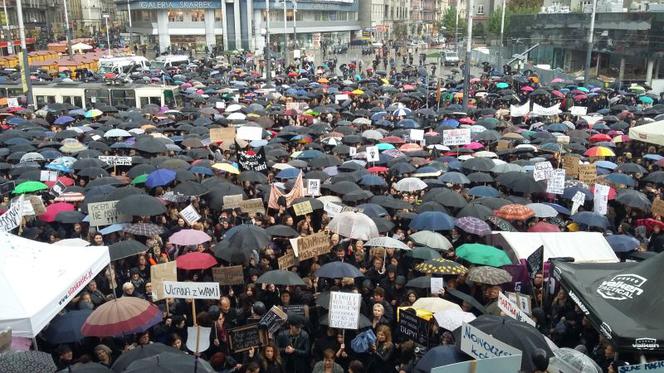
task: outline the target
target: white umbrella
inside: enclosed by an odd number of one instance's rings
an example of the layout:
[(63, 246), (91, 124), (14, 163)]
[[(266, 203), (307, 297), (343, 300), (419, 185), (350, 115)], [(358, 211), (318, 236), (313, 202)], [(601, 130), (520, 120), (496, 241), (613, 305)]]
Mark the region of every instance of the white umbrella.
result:
[(109, 130), (103, 134), (105, 138), (120, 137), (131, 137), (132, 135), (131, 133), (125, 130), (117, 128)]
[(439, 326), (449, 331), (453, 331), (459, 327), (465, 322), (467, 323), (473, 321), (476, 317), (475, 315), (469, 312), (465, 312), (461, 310), (450, 309), (442, 312), (435, 312), (434, 317), (437, 322)]
[(546, 218), (557, 217), (558, 213), (554, 208), (548, 205), (541, 203), (531, 203), (526, 205), (526, 206), (535, 212), (535, 217)]
[(227, 116), (228, 121), (229, 120), (242, 120), (246, 119), (246, 115), (242, 113), (238, 112), (234, 112)]
[(357, 119), (353, 120), (353, 123), (359, 125), (369, 125), (371, 124), (371, 120), (366, 118), (355, 118)]
[(225, 112), (230, 113), (242, 110), (243, 108), (243, 106), (238, 104), (232, 104), (226, 107)]
[(494, 166), (491, 170), (491, 172), (496, 173), (505, 173), (514, 171), (517, 172), (525, 172), (522, 167), (517, 164), (509, 163), (504, 163), (506, 164), (502, 164)]
[(338, 196), (326, 195), (327, 196), (322, 196), (317, 198), (318, 200), (324, 204), (327, 203), (342, 203), (342, 199), (339, 197)]
[(425, 230), (420, 231), (409, 235), (410, 239), (419, 245), (425, 246), (434, 249), (447, 251), (453, 247), (447, 238), (439, 233), (431, 231)]
[(412, 306), (412, 308), (426, 310), (433, 313), (444, 312), (450, 310), (454, 311), (463, 312), (459, 305), (455, 303), (446, 300), (438, 297), (424, 297), (416, 300), (416, 301)]
[(329, 222), (328, 226), (329, 230), (342, 236), (353, 239), (366, 241), (379, 236), (378, 228), (373, 220), (365, 214), (347, 211), (339, 214)]
[(402, 242), (396, 239), (389, 237), (383, 236), (381, 237), (372, 238), (363, 245), (366, 246), (374, 246), (379, 247), (392, 248), (404, 250), (410, 250), (412, 249)]
[(402, 192), (412, 192), (422, 190), (427, 188), (427, 184), (418, 178), (413, 177), (410, 177), (399, 180), (396, 184), (395, 189)]
[(70, 239), (65, 239), (59, 240), (53, 243), (53, 245), (64, 246), (72, 246), (85, 247), (90, 246), (90, 242), (87, 241), (79, 238), (68, 238)]
[(367, 130), (362, 133), (362, 137), (367, 138), (365, 139), (380, 140), (383, 138), (383, 134), (376, 130)]
[(28, 152), (21, 157), (19, 163), (34, 162), (40, 161), (44, 161), (45, 159), (43, 155), (39, 153), (35, 152)]
[(487, 151), (481, 151), (479, 152), (474, 153), (475, 158), (476, 157), (493, 158), (498, 158), (497, 154), (493, 152)]

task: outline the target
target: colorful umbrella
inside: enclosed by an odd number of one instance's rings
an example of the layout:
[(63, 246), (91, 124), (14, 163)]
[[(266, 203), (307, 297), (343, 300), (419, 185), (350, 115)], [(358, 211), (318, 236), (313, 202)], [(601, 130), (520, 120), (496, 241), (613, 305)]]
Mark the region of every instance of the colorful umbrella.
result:
[(499, 267), (512, 264), (512, 262), (505, 252), (493, 246), (481, 244), (464, 244), (454, 250), (457, 256), (471, 263), (495, 267)]
[(114, 337), (141, 332), (146, 330), (162, 321), (162, 311), (154, 305), (147, 301), (136, 297), (123, 297), (115, 299), (103, 304), (93, 311), (82, 326), (81, 331), (84, 336), (107, 337)]
[(480, 236), (484, 236), (491, 233), (491, 229), (487, 223), (475, 217), (469, 216), (463, 217), (457, 219), (455, 223), (456, 227), (468, 233)]
[(462, 274), (467, 272), (467, 268), (460, 264), (456, 262), (447, 259), (441, 258), (437, 258), (418, 264), (415, 268), (417, 271), (428, 274), (451, 275), (455, 275)]
[(206, 233), (202, 231), (193, 229), (182, 229), (169, 237), (169, 243), (176, 245), (183, 246), (191, 246), (201, 244), (210, 241), (211, 237)]
[(158, 169), (148, 174), (146, 179), (145, 184), (148, 188), (154, 188), (159, 186), (163, 186), (168, 184), (175, 180), (176, 176), (176, 172), (172, 170), (168, 169)]
[(60, 212), (71, 211), (75, 211), (75, 206), (69, 203), (63, 202), (58, 202), (48, 205), (46, 208), (46, 212), (39, 217), (40, 220), (46, 222), (51, 222), (55, 221), (56, 217)]
[(584, 154), (585, 156), (592, 157), (614, 157), (615, 153), (610, 149), (606, 147), (600, 146), (596, 146), (587, 150)]
[(526, 206), (518, 204), (509, 204), (501, 207), (495, 211), (495, 216), (511, 221), (518, 220), (526, 220), (536, 215), (535, 214), (534, 211)]
[(198, 252), (189, 252), (189, 253), (176, 257), (177, 268), (187, 270), (198, 270), (207, 269), (214, 266), (218, 264), (218, 263), (214, 256), (206, 253)]

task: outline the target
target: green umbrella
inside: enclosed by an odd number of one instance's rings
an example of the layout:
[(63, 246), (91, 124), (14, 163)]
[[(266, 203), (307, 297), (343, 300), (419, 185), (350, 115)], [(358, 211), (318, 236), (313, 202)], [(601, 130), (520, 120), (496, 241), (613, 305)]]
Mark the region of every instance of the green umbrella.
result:
[(641, 96), (637, 99), (639, 99), (639, 101), (645, 104), (651, 104), (653, 103), (653, 99), (651, 97), (647, 96)]
[(499, 267), (512, 264), (512, 262), (505, 252), (495, 247), (481, 244), (463, 244), (455, 250), (457, 256), (473, 264), (484, 265), (495, 267)]
[(588, 88), (584, 87), (577, 87), (576, 89), (583, 92), (588, 93), (589, 93), (589, 92)]
[(34, 192), (48, 189), (47, 185), (41, 182), (37, 181), (26, 181), (16, 186), (12, 193), (15, 194), (22, 194)]
[(149, 174), (143, 174), (138, 176), (131, 181), (131, 184), (135, 185), (138, 184), (143, 184), (146, 182), (148, 175)]
[(496, 87), (499, 89), (505, 89), (509, 87), (509, 84), (504, 82), (500, 82), (496, 84)]

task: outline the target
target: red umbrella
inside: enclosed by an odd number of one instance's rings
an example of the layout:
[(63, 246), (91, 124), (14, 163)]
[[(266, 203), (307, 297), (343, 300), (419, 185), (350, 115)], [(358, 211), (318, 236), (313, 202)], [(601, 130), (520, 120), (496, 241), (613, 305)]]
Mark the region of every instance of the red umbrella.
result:
[(535, 215), (534, 211), (528, 207), (523, 205), (517, 204), (509, 204), (501, 207), (500, 209), (496, 210), (494, 215), (503, 219), (512, 221), (515, 220), (526, 220)]
[(648, 230), (652, 230), (655, 226), (659, 226), (661, 228), (659, 229), (664, 229), (664, 222), (657, 220), (653, 218), (647, 218), (645, 219), (638, 219), (636, 222), (637, 226), (645, 226)]
[(528, 229), (528, 232), (560, 232), (560, 229), (555, 225), (550, 223), (544, 222), (538, 222), (538, 223), (534, 225)]
[(56, 182), (52, 181), (45, 181), (44, 183), (50, 187), (51, 187), (56, 184), (57, 181), (59, 181), (63, 184), (68, 187), (74, 185), (75, 181), (73, 179), (66, 176), (61, 176), (59, 177), (58, 177)]
[(136, 297), (121, 297), (105, 303), (100, 306), (89, 315), (82, 327), (81, 331), (84, 336), (107, 337), (119, 336), (141, 332), (146, 330), (162, 321), (163, 316), (161, 310), (154, 305), (147, 301)]
[(381, 142), (385, 143), (396, 144), (404, 144), (405, 142), (402, 138), (395, 136), (387, 136), (382, 139)]
[(39, 219), (45, 222), (53, 222), (58, 214), (58, 213), (66, 211), (75, 211), (75, 206), (69, 203), (63, 202), (58, 202), (48, 205), (46, 208), (46, 212), (39, 217)]
[(550, 93), (555, 96), (559, 98), (563, 98), (566, 96), (563, 93), (557, 90), (554, 90)]
[(206, 253), (196, 252), (191, 252), (184, 255), (177, 257), (176, 260), (177, 268), (187, 270), (194, 270), (207, 269), (214, 266), (218, 264), (218, 263), (214, 256)]
[(589, 139), (589, 141), (593, 142), (610, 141), (612, 140), (610, 136), (605, 134), (593, 134)]
[(370, 167), (368, 170), (368, 172), (376, 174), (380, 173), (384, 173), (389, 171), (389, 168), (385, 167), (377, 166), (373, 166), (375, 167)]

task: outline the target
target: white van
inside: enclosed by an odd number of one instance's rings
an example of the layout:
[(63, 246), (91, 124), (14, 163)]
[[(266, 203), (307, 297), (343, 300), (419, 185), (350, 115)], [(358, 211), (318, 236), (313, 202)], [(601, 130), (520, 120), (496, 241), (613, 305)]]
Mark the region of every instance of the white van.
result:
[(133, 69), (135, 71), (144, 71), (150, 69), (150, 61), (146, 58), (142, 56), (126, 56), (122, 57), (118, 57), (100, 58), (99, 63), (99, 73), (114, 73), (118, 74), (127, 73)]
[(189, 56), (185, 55), (163, 55), (165, 56), (160, 56), (155, 59), (152, 63), (151, 67), (154, 69), (167, 69), (172, 67), (183, 66), (187, 66), (190, 62)]

